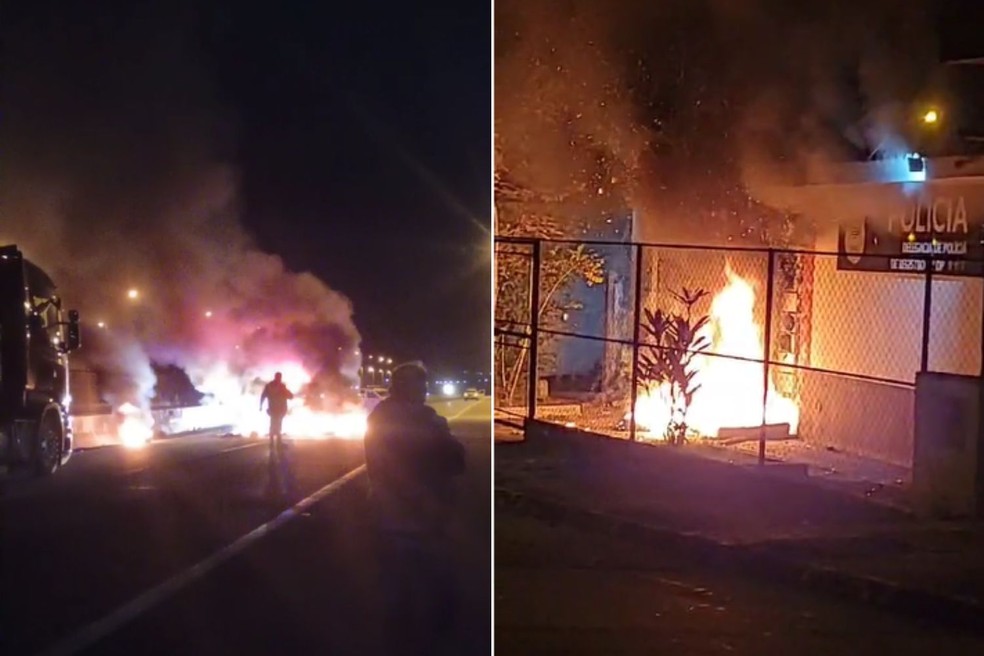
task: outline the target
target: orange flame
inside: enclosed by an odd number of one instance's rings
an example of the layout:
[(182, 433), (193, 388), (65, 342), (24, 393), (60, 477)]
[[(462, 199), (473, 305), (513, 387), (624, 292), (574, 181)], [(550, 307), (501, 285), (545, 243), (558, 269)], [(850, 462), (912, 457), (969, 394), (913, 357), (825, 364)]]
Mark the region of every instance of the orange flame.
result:
[(122, 419), (118, 427), (117, 431), (120, 442), (124, 447), (131, 449), (140, 449), (146, 446), (152, 438), (154, 434), (152, 418), (146, 416), (141, 409), (130, 403), (123, 403), (117, 411), (122, 415)]
[[(246, 436), (266, 436), (269, 428), (269, 417), (259, 404), (260, 391), (244, 385), (238, 377), (225, 370), (214, 370), (208, 377), (206, 387), (213, 392), (216, 402), (212, 408), (215, 413), (215, 424), (228, 424), (233, 426), (235, 433)], [(290, 402), (288, 413), (283, 422), (283, 433), (291, 439), (325, 439), (329, 438), (360, 439), (364, 437), (367, 417), (367, 409), (355, 404), (349, 404), (339, 411), (320, 411), (305, 405), (302, 399), (296, 399)], [(311, 381), (311, 375), (300, 365), (289, 363), (270, 369), (263, 378), (270, 379), (274, 371), (282, 371), (284, 383), (296, 393)]]
[[(755, 294), (752, 285), (727, 267), (728, 284), (712, 299), (709, 322), (701, 332), (712, 344), (706, 353), (693, 358), (694, 383), (699, 386), (686, 416), (687, 425), (702, 437), (717, 437), (721, 428), (743, 428), (759, 426), (762, 422), (763, 397), (766, 399), (765, 418), (767, 424), (789, 424), (791, 435), (798, 429), (799, 411), (796, 401), (778, 393), (770, 376), (766, 393), (762, 364), (746, 360), (761, 360), (763, 356), (762, 332), (754, 317)], [(640, 392), (635, 406), (637, 429), (650, 433), (652, 439), (662, 439), (673, 415), (668, 382), (653, 389)]]

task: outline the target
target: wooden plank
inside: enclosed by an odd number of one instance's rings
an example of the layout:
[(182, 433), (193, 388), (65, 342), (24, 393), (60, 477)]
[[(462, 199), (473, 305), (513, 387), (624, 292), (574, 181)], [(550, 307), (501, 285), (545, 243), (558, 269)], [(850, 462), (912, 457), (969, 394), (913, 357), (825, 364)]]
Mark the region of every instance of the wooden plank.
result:
[[(751, 441), (756, 441), (760, 439), (762, 426), (754, 427), (730, 428), (721, 428), (715, 441), (721, 444), (728, 445)], [(796, 439), (790, 433), (790, 425), (787, 423), (779, 424), (767, 424), (765, 427), (765, 437), (766, 441), (775, 441), (791, 439)]]

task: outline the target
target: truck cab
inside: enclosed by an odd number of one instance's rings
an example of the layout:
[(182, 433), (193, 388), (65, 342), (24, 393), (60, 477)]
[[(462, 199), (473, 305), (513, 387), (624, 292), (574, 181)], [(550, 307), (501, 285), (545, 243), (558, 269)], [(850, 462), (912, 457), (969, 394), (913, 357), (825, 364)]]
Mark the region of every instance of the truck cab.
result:
[(9, 468), (28, 467), (41, 476), (51, 474), (68, 461), (72, 451), (72, 435), (69, 414), (69, 379), (68, 354), (80, 346), (79, 314), (75, 311), (64, 311), (54, 283), (42, 269), (24, 258), (17, 246), (0, 246), (0, 464)]

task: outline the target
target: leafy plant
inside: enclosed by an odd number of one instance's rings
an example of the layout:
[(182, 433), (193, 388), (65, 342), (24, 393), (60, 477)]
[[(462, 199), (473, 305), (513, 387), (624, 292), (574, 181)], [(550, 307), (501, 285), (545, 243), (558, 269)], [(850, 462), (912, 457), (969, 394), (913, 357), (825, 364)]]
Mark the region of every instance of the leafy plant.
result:
[(681, 293), (672, 293), (673, 298), (684, 308), (678, 313), (666, 313), (658, 309), (654, 312), (644, 308), (643, 329), (650, 338), (640, 349), (639, 375), (641, 384), (651, 395), (661, 388), (665, 388), (669, 396), (671, 416), (664, 436), (670, 444), (679, 445), (685, 441), (688, 433), (687, 417), (694, 395), (699, 390), (700, 384), (695, 382), (694, 359), (708, 349), (711, 344), (710, 339), (703, 331), (711, 318), (706, 315), (696, 318), (694, 306), (708, 294), (704, 289), (692, 290), (683, 288)]

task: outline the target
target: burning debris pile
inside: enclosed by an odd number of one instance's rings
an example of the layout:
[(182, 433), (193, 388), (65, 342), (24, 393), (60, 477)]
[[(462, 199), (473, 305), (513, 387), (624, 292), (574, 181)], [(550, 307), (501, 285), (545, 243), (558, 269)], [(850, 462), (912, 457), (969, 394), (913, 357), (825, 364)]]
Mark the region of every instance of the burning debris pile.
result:
[[(764, 351), (761, 325), (756, 323), (754, 312), (755, 294), (751, 283), (735, 273), (728, 266), (726, 270), (727, 284), (711, 301), (708, 320), (699, 327), (694, 342), (702, 341), (708, 345), (707, 349), (694, 354), (687, 364), (685, 373), (692, 376), (692, 400), (682, 411), (684, 424), (696, 435), (707, 438), (718, 438), (724, 429), (736, 429), (760, 426), (763, 421), (763, 400), (765, 404), (765, 424), (788, 426), (788, 434), (795, 434), (798, 428), (799, 410), (796, 401), (777, 391), (771, 376), (766, 384), (761, 363)], [(635, 407), (637, 429), (650, 439), (665, 440), (681, 411), (679, 397), (671, 382), (660, 382), (640, 391)]]
[(274, 373), (281, 372), (287, 388), (300, 393), (284, 422), (284, 433), (295, 438), (314, 438), (333, 437), (354, 438), (361, 437), (365, 430), (365, 412), (356, 399), (342, 393), (320, 392), (317, 380), (303, 365), (286, 360), (278, 364), (272, 361), (264, 367), (252, 368), (249, 374), (233, 374), (223, 362), (206, 374), (200, 387), (209, 391), (212, 401), (205, 406), (215, 413), (209, 423), (231, 426), (234, 433), (247, 436), (266, 435), (268, 420), (259, 403), (263, 385), (273, 378)]
[[(36, 52), (32, 44), (46, 41), (35, 36), (29, 43), (6, 37), (5, 115), (0, 130), (4, 183), (0, 189), (0, 243), (15, 243), (57, 281), (64, 299), (83, 314), (83, 347), (72, 365), (98, 371), (104, 398), (120, 415), (120, 437), (129, 444), (143, 443), (152, 433), (150, 408), (156, 382), (152, 365), (172, 365), (183, 369), (214, 411), (245, 434), (260, 427), (258, 382), (281, 370), (300, 398), (285, 428), (294, 435), (357, 434), (362, 421), (353, 389), (359, 365), (359, 340), (349, 301), (313, 275), (288, 271), (279, 257), (261, 251), (238, 221), (240, 179), (232, 163), (229, 121), (212, 96), (211, 85), (187, 35), (186, 17), (158, 2), (131, 8), (126, 30), (112, 21), (100, 21), (84, 8), (68, 10), (35, 27), (61, 42), (60, 55)], [(95, 52), (90, 46), (93, 31), (107, 47)]]

